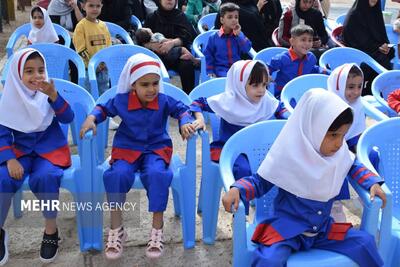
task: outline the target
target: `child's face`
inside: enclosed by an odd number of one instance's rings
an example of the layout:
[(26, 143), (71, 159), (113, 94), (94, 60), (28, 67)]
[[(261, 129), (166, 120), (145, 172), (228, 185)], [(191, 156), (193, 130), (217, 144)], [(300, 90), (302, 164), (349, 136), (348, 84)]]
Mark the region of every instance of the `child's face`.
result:
[(132, 84), (131, 89), (136, 92), (136, 94), (142, 105), (146, 106), (149, 102), (153, 101), (158, 95), (159, 91), (159, 88), (160, 76), (156, 74), (150, 73), (141, 77)]
[(45, 68), (44, 63), (42, 59), (37, 57), (32, 59), (27, 60), (24, 66), (22, 77), (22, 81), (25, 86), (29, 89), (34, 91), (38, 89), (39, 83), (45, 80), (46, 79), (45, 72)]
[(229, 30), (234, 30), (237, 26), (239, 22), (239, 12), (237, 11), (233, 11), (231, 12), (227, 12), (223, 15), (225, 16), (220, 17), (221, 24), (223, 25), (224, 29)]
[(44, 18), (42, 13), (38, 11), (34, 11), (32, 15), (32, 21), (34, 26), (39, 29), (44, 25)]
[(325, 136), (321, 144), (320, 149), (320, 153), (324, 156), (329, 157), (327, 156), (332, 156), (340, 149), (343, 144), (344, 138), (351, 125), (352, 124), (344, 124), (335, 131), (328, 131)]
[(245, 89), (246, 89), (246, 93), (251, 102), (255, 104), (259, 103), (262, 98), (263, 97), (264, 97), (268, 83), (268, 77), (264, 76), (263, 82), (261, 83), (257, 83), (249, 84), (249, 80), (247, 83)]
[(361, 76), (351, 76), (349, 75), (347, 79), (345, 93), (345, 97), (348, 102), (351, 103), (355, 102), (361, 95), (362, 91), (363, 79)]
[(314, 3), (314, 0), (300, 0), (300, 4), (299, 6), (301, 11), (306, 11), (310, 9), (310, 7), (311, 9)]
[(309, 52), (313, 45), (313, 36), (309, 34), (306, 33), (302, 34), (303, 35), (292, 37), (290, 39), (290, 43), (294, 51), (300, 58), (304, 56)]
[(101, 12), (102, 4), (101, 0), (87, 0), (85, 4), (84, 3), (83, 8), (86, 12), (86, 18), (91, 21), (95, 21), (100, 14)]

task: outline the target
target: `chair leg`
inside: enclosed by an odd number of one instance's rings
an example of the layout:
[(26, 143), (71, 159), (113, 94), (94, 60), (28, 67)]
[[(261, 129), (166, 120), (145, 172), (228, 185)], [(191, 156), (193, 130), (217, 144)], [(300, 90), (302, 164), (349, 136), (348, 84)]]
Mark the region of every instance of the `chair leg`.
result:
[(172, 189), (173, 199), (175, 214), (176, 215), (174, 216), (181, 217), (181, 212), (180, 197), (178, 192), (174, 189)]
[(76, 193), (72, 193), (75, 201), (77, 203), (77, 207), (81, 207), (76, 209), (76, 214), (77, 228), (80, 245), (81, 252), (87, 251), (92, 249), (92, 220), (91, 213), (94, 206), (89, 206), (91, 202), (91, 197), (89, 193), (78, 194)]
[(203, 185), (203, 179), (201, 179), (200, 183), (200, 187), (198, 201), (197, 213), (200, 214), (202, 213), (202, 202), (204, 201), (200, 201), (203, 199), (203, 191), (204, 193)]
[(23, 194), (22, 190), (20, 190), (16, 192), (13, 198), (13, 209), (14, 217), (17, 219), (21, 218), (23, 214), (22, 210), (21, 209), (21, 201), (23, 198)]

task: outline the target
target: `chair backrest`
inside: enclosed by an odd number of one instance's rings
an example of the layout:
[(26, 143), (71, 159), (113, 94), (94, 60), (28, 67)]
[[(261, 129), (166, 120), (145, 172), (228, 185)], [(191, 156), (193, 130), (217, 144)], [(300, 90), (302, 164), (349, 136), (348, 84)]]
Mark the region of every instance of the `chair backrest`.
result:
[(118, 35), (124, 40), (126, 44), (134, 44), (133, 41), (128, 33), (125, 29), (118, 25), (110, 22), (105, 22), (112, 38), (113, 36), (114, 38)]
[[(276, 138), (285, 124), (285, 120), (270, 120), (251, 125), (237, 132), (227, 141), (222, 150), (220, 160), (220, 171), (225, 190), (229, 190), (230, 186), (235, 182), (232, 171), (233, 166), (235, 161), (240, 154), (245, 154), (249, 160), (252, 172), (255, 173), (271, 147)], [(276, 188), (256, 200), (256, 212), (255, 221), (258, 223), (266, 218), (271, 217), (273, 210), (273, 201), (277, 193)]]
[(203, 29), (203, 25), (206, 25), (208, 29), (207, 31), (214, 29), (214, 25), (216, 17), (217, 17), (217, 13), (210, 13), (200, 18), (197, 24), (198, 32), (199, 30), (200, 34), (206, 32), (206, 31), (207, 30)]
[(385, 107), (385, 112), (387, 112), (390, 117), (397, 116), (396, 112), (389, 107), (387, 101), (388, 95), (395, 90), (400, 88), (400, 70), (392, 70), (387, 72), (382, 73), (377, 76), (372, 83), (371, 87), (372, 93), (379, 103)]
[(341, 25), (339, 25), (331, 31), (330, 35), (333, 42), (340, 47), (345, 47), (345, 45), (342, 40), (343, 40), (342, 35), (343, 30), (343, 26)]
[(328, 75), (320, 74), (308, 74), (297, 77), (286, 84), (283, 89), (281, 95), (281, 99), (283, 102), (286, 109), (292, 114), (296, 105), (305, 92), (313, 88), (322, 88), (327, 89), (327, 85)]
[(400, 188), (399, 184), (400, 170), (400, 136), (397, 131), (400, 127), (400, 118), (390, 118), (374, 125), (369, 128), (363, 133), (358, 142), (357, 149), (357, 156), (364, 165), (371, 170), (375, 169), (369, 159), (370, 152), (374, 149), (379, 151), (379, 162), (378, 173), (385, 180), (385, 184), (389, 187), (393, 195), (393, 207), (395, 212), (394, 215), (400, 220)]
[(273, 32), (271, 37), (273, 42), (275, 45), (275, 46), (279, 47), (282, 46), (279, 42), (278, 36), (279, 28), (280, 27), (276, 28)]
[(142, 28), (142, 24), (140, 20), (134, 15), (132, 15), (131, 18), (130, 22), (133, 27), (134, 25), (134, 27), (136, 30)]
[(124, 45), (116, 45), (105, 48), (97, 52), (90, 60), (88, 66), (88, 74), (91, 85), (91, 93), (94, 98), (97, 99), (99, 95), (96, 79), (96, 71), (97, 67), (101, 62), (105, 63), (108, 69), (108, 73), (111, 83), (111, 87), (117, 85), (119, 77), (125, 64), (130, 57), (138, 53), (142, 53), (147, 55), (158, 60), (161, 64), (163, 80), (169, 80), (168, 72), (167, 71), (161, 60), (155, 53), (148, 49), (140, 46), (122, 44)]
[(201, 57), (204, 56), (203, 52), (205, 49), (207, 45), (208, 40), (211, 35), (219, 31), (215, 30), (209, 30), (209, 31), (199, 34), (194, 40), (192, 46), (192, 48), (195, 54), (195, 56)]
[[(29, 22), (18, 27), (12, 34), (9, 38), (9, 39), (6, 46), (7, 57), (10, 58), (13, 53), (14, 47), (19, 38), (23, 36), (28, 37), (29, 33), (31, 29), (31, 25)], [(63, 38), (65, 43), (64, 42), (64, 46), (69, 47), (70, 47), (71, 43), (71, 38), (68, 31), (61, 26), (57, 24), (53, 23), (54, 28), (57, 34)]]
[[(79, 133), (81, 126), (86, 118), (91, 112), (95, 106), (95, 102), (91, 95), (82, 87), (71, 82), (60, 79), (54, 79), (54, 83), (56, 88), (58, 92), (70, 105), (74, 112), (74, 119), (71, 124), (70, 130), (73, 131), (75, 136), (79, 136)], [(77, 137), (77, 142), (79, 154), (82, 155), (82, 140)]]
[(371, 57), (367, 54), (357, 49), (348, 47), (337, 47), (328, 50), (322, 54), (319, 60), (319, 66), (332, 70), (341, 65), (347, 63), (354, 63), (359, 66), (363, 63), (367, 64), (377, 72), (380, 73), (387, 71), (387, 69), (382, 66)]
[[(193, 89), (189, 95), (192, 101), (193, 101), (201, 97), (208, 97), (222, 93), (225, 91), (226, 78), (215, 78), (202, 83), (197, 86)], [(219, 140), (219, 134), (220, 118), (213, 113), (204, 112), (205, 121), (210, 123), (212, 131), (213, 140)]]
[(335, 28), (336, 24), (335, 21), (334, 21), (330, 19), (324, 18), (323, 20), (325, 28), (326, 31), (329, 36), (332, 32), (333, 28)]
[[(85, 67), (84, 63), (79, 55), (73, 50), (65, 46), (57, 44), (49, 43), (45, 43), (41, 44), (34, 44), (29, 46), (36, 49), (42, 53), (46, 60), (48, 74), (50, 78), (57, 78), (66, 80), (70, 80), (69, 71), (69, 61), (72, 61), (76, 67), (78, 71), (78, 82), (80, 85), (84, 85), (86, 74)], [(12, 55), (8, 60), (3, 70), (1, 81), (3, 86), (9, 69), (9, 65), (11, 61)]]
[(336, 18), (336, 22), (337, 26), (343, 25), (344, 23), (344, 21), (347, 15), (347, 13), (343, 14), (342, 14)]

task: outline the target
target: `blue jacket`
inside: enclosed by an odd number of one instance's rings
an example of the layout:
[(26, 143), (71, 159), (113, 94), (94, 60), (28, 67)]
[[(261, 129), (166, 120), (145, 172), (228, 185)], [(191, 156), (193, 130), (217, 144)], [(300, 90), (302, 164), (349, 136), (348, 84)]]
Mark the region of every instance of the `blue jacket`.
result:
[(55, 102), (48, 101), (55, 113), (55, 116), (52, 122), (46, 130), (40, 132), (26, 133), (17, 131), (2, 125), (0, 125), (0, 164), (4, 163), (8, 160), (22, 157), (22, 156), (33, 152), (46, 159), (55, 165), (62, 167), (69, 167), (71, 164), (71, 158), (70, 151), (68, 146), (67, 139), (61, 129), (59, 123), (63, 123), (66, 124), (72, 122), (74, 114), (68, 103), (59, 95), (58, 96)]

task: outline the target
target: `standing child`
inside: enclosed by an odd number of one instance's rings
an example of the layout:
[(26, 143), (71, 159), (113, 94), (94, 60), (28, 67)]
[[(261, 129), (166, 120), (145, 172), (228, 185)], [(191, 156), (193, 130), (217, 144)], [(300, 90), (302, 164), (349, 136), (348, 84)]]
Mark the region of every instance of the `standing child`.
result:
[(220, 16), (221, 26), (220, 30), (209, 37), (204, 53), (206, 60), (206, 65), (207, 74), (211, 77), (226, 77), (228, 71), (232, 64), (241, 59), (241, 55), (249, 52), (252, 46), (251, 42), (241, 31), (241, 27), (239, 23), (239, 6), (231, 2), (220, 5)]
[(291, 252), (306, 250), (313, 248), (327, 250), (346, 255), (354, 261), (361, 267), (375, 267), (383, 265), (383, 261), (378, 253), (374, 238), (366, 232), (352, 229), (350, 223), (335, 224), (330, 216), (333, 201), (339, 193), (345, 178), (348, 174), (362, 186), (370, 191), (372, 201), (377, 194), (386, 204), (386, 196), (379, 184), (383, 181), (354, 158), (354, 154), (350, 152), (344, 138), (353, 120), (353, 114), (350, 107), (336, 95), (321, 89), (313, 89), (306, 92), (299, 102), (294, 111), (281, 131), (255, 175), (243, 178), (233, 184), (231, 189), (223, 198), (224, 209), (231, 212), (231, 204), (237, 209), (240, 198), (247, 201), (251, 199), (260, 197), (269, 191), (274, 185), (279, 187), (274, 206), (275, 210), (274, 215), (258, 225), (251, 240), (259, 245), (253, 253), (252, 266), (284, 267)]
[[(208, 98), (203, 97), (196, 100), (192, 103), (191, 108), (196, 118), (194, 124), (197, 129), (205, 129), (205, 125), (202, 111), (215, 113), (221, 119), (219, 131), (219, 140), (214, 140), (211, 144), (211, 160), (218, 163), (222, 148), (227, 140), (238, 131), (249, 125), (262, 121), (275, 118), (286, 118), (286, 111), (276, 98), (272, 96), (267, 89), (269, 82), (269, 75), (266, 65), (260, 61), (244, 60), (240, 60), (232, 65), (228, 72), (225, 92)], [(246, 156), (241, 154), (236, 161), (234, 167), (234, 175), (236, 179), (246, 176), (251, 175), (250, 167)]]
[(38, 6), (34, 6), (31, 11), (30, 18), (31, 25), (31, 29), (28, 36), (28, 45), (32, 44), (41, 43), (58, 43), (59, 39), (57, 34), (47, 12), (44, 8)]
[[(111, 37), (106, 24), (102, 21), (97, 19), (100, 14), (102, 6), (102, 0), (82, 0), (83, 5), (82, 7), (86, 12), (86, 17), (80, 20), (75, 29), (73, 36), (73, 43), (77, 52), (82, 58), (87, 69), (89, 61), (93, 55), (102, 49), (111, 46)], [(104, 63), (100, 63), (96, 71), (96, 76), (99, 92), (99, 96), (108, 89), (108, 71)], [(87, 84), (85, 85), (86, 89), (90, 88), (87, 75)]]
[[(96, 130), (96, 124), (100, 123), (108, 117), (120, 116), (122, 120), (114, 138), (111, 156), (111, 166), (104, 174), (104, 183), (108, 201), (112, 203), (125, 203), (126, 193), (130, 190), (135, 178), (135, 172), (140, 170), (141, 180), (147, 192), (149, 203), (149, 212), (153, 212), (153, 220), (150, 240), (146, 249), (146, 255), (150, 258), (159, 258), (163, 252), (163, 212), (165, 211), (168, 199), (169, 188), (173, 175), (170, 169), (168, 168), (172, 153), (172, 142), (166, 130), (169, 115), (179, 120), (180, 130), (183, 139), (187, 139), (195, 130), (191, 124), (193, 120), (189, 112), (189, 108), (182, 103), (162, 93), (162, 84), (160, 80), (161, 74), (160, 63), (153, 58), (143, 54), (137, 54), (129, 58), (122, 72), (117, 87), (117, 95), (106, 103), (98, 105), (88, 117), (82, 126), (81, 137), (89, 129)], [(105, 256), (109, 259), (116, 259), (122, 256), (123, 244), (127, 236), (122, 223), (122, 210), (111, 210), (111, 228), (108, 234), (108, 241), (105, 247)]]
[[(29, 184), (32, 191), (39, 200), (46, 201), (58, 200), (59, 189), (64, 168), (71, 166), (71, 159), (67, 140), (60, 127), (59, 123), (70, 123), (74, 117), (73, 112), (68, 104), (57, 92), (52, 81), (48, 81), (46, 65), (44, 58), (37, 50), (29, 48), (17, 51), (10, 64), (11, 68), (8, 74), (0, 102), (0, 154), (0, 265), (4, 265), (8, 259), (7, 241), (8, 237), (7, 233), (3, 228), (13, 195), (20, 189), (25, 179), (29, 174)], [(40, 250), (40, 260), (45, 263), (53, 262), (57, 254), (59, 237), (56, 222), (57, 211), (44, 209), (43, 214), (45, 218), (45, 229)]]
[(291, 36), (289, 40), (291, 45), (289, 51), (279, 54), (271, 59), (271, 61), (268, 65), (270, 73), (278, 71), (275, 82), (276, 82), (276, 86), (275, 97), (280, 98), (281, 92), (286, 83), (295, 78), (304, 74), (319, 73), (327, 73), (327, 70), (318, 66), (316, 57), (314, 55), (310, 50), (313, 45), (313, 37), (314, 31), (309, 25), (297, 25), (291, 29)]

